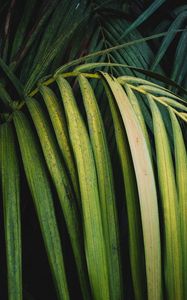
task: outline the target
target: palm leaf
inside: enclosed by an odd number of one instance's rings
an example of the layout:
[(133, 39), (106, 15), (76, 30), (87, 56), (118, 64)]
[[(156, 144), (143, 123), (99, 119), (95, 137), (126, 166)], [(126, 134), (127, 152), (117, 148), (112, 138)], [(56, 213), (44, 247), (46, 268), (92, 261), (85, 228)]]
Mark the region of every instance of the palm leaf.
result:
[(169, 143), (165, 127), (160, 112), (153, 100), (152, 101), (149, 95), (153, 119), (154, 132), (156, 149), (156, 154), (158, 173), (159, 185), (161, 197), (162, 212), (163, 216), (164, 228), (164, 244), (163, 248), (164, 254), (164, 264), (165, 286), (167, 293), (169, 299), (183, 299), (182, 272), (182, 264), (181, 266), (182, 258), (182, 254), (180, 234), (180, 230), (178, 202), (177, 192), (175, 180), (175, 176)]
[[(150, 157), (146, 142), (137, 118), (133, 110), (123, 89), (116, 79), (112, 78), (106, 74), (103, 75), (111, 90), (118, 106), (126, 129), (132, 156), (135, 171), (139, 194), (142, 223), (144, 243), (147, 281), (148, 293), (148, 299), (157, 299), (162, 297), (161, 278), (161, 259), (160, 238), (159, 221), (157, 201), (157, 196), (154, 176)], [(150, 195), (152, 195), (152, 199), (150, 199)]]
[(142, 229), (140, 213), (137, 185), (133, 165), (131, 154), (126, 134), (124, 129), (123, 122), (121, 118), (120, 114), (117, 108), (111, 92), (108, 86), (104, 83), (112, 115), (114, 125), (116, 142), (117, 144), (117, 149), (119, 156), (123, 175), (123, 179), (125, 188), (125, 198), (127, 210), (128, 218), (129, 242), (129, 248), (131, 268), (135, 299), (145, 299), (146, 295), (146, 279), (145, 270), (144, 251)]
[(19, 166), (16, 152), (15, 139), (12, 124), (8, 123), (4, 123), (4, 124), (0, 126), (0, 145), (1, 147), (0, 152), (1, 156), (0, 161), (1, 173), (2, 191), (3, 199), (4, 221), (6, 247), (7, 265), (8, 289), (8, 295), (9, 299), (22, 300), (22, 262), (21, 229), (20, 206), (20, 181)]
[[(187, 165), (186, 148), (186, 129), (187, 115), (186, 94), (186, 63), (185, 50), (187, 5), (177, 7), (164, 0), (153, 1), (148, 5), (143, 1), (100, 0), (88, 1), (69, 0), (25, 1), (8, 0), (0, 8), (1, 23), (0, 34), (0, 157), (1, 191), (4, 216), (1, 223), (5, 230), (5, 239), (1, 237), (2, 255), (6, 247), (6, 261), (0, 272), (3, 297), (13, 299), (46, 297), (42, 291), (35, 290), (36, 278), (21, 266), (21, 241), (25, 242), (25, 208), (20, 212), (23, 191), (30, 192), (27, 204), (34, 205), (40, 226), (39, 239), (43, 238), (51, 272), (57, 294), (46, 295), (50, 298), (68, 299), (75, 296), (84, 299), (186, 299), (186, 293), (186, 195)], [(35, 263), (40, 252), (39, 240), (34, 238), (37, 256), (33, 258)], [(7, 268), (8, 297), (4, 287), (5, 268)], [(38, 273), (48, 276), (42, 268), (42, 262), (38, 266)], [(24, 245), (23, 258), (27, 255), (29, 244)], [(64, 246), (62, 250), (58, 226), (61, 230)], [(52, 288), (46, 284), (45, 289), (46, 293)], [(21, 219), (24, 231), (21, 239)], [(156, 73), (150, 70), (151, 64)]]
[(91, 145), (85, 125), (78, 110), (72, 91), (67, 81), (61, 77), (58, 77), (58, 83), (60, 90), (67, 119), (70, 138), (74, 153), (77, 167), (81, 194), (84, 225), (84, 230), (85, 248), (88, 270), (92, 292), (94, 299), (108, 299), (110, 294), (109, 287), (109, 277), (107, 265), (106, 247), (104, 239), (104, 233), (100, 208), (99, 197), (99, 193), (97, 181), (96, 169)]
[(51, 190), (43, 158), (38, 144), (36, 140), (30, 125), (25, 115), (21, 112), (14, 112), (14, 122), (16, 129), (17, 134), (22, 157), (25, 171), (28, 183), (32, 196), (37, 214), (49, 261), (51, 270), (58, 295), (60, 299), (69, 299), (69, 295), (65, 272), (61, 245), (60, 238), (57, 226), (53, 203), (53, 199)]
[(43, 86), (40, 86), (40, 91), (43, 97), (45, 103), (47, 107), (55, 133), (61, 152), (63, 156), (70, 175), (72, 180), (72, 182), (76, 196), (80, 208), (81, 210), (80, 195), (78, 183), (77, 172), (71, 147), (69, 139), (67, 126), (65, 116), (61, 106), (55, 94), (52, 90), (47, 87)]
[(186, 183), (187, 177), (187, 157), (185, 145), (185, 141), (183, 138), (182, 132), (178, 121), (175, 115), (171, 109), (170, 110), (170, 116), (171, 118), (174, 137), (175, 159), (176, 177), (176, 181), (179, 203), (179, 207), (180, 219), (181, 229), (182, 247), (183, 267), (181, 271), (183, 272), (183, 280), (184, 298), (186, 298), (187, 292), (185, 283), (186, 281), (186, 271), (187, 257), (186, 252), (187, 254), (186, 247), (187, 249), (186, 238), (186, 214), (187, 210), (186, 206), (187, 192), (187, 187)]
[(76, 263), (83, 295), (85, 299), (89, 299), (89, 288), (86, 271), (85, 264), (85, 257), (83, 249), (82, 238), (82, 231), (80, 223), (80, 218), (76, 206), (76, 202), (63, 165), (53, 138), (53, 136), (47, 121), (40, 105), (36, 100), (31, 98), (27, 100), (27, 105), (37, 131), (40, 141), (47, 165), (53, 181), (56, 188), (66, 223), (72, 246)]
[(100, 200), (101, 212), (104, 231), (104, 237), (106, 245), (107, 259), (110, 277), (110, 294), (111, 299), (122, 299), (123, 292), (122, 288), (121, 267), (119, 243), (119, 232), (117, 216), (116, 205), (112, 172), (111, 163), (106, 138), (104, 126), (94, 93), (91, 86), (86, 78), (81, 75), (78, 78), (78, 79), (81, 90), (89, 127), (90, 138), (92, 144), (96, 167), (98, 181)]

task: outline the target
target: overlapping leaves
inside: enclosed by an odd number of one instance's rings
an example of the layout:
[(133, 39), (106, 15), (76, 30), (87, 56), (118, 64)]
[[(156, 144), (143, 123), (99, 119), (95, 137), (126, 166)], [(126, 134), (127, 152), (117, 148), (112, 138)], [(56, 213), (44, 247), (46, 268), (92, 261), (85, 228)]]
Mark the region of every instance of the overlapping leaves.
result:
[[(154, 1), (135, 21), (129, 22), (128, 7), (119, 1), (100, 1), (45, 1), (39, 5), (36, 1), (26, 1), (23, 8), (24, 13), (21, 19), (14, 17), (14, 9), (18, 1), (7, 1), (0, 11), (2, 19), (0, 54), (1, 81), (0, 86), (1, 111), (0, 140), (0, 169), (7, 264), (8, 298), (20, 300), (25, 297), (25, 285), (21, 251), (24, 238), (21, 234), (21, 210), (24, 200), (22, 192), (26, 184), (29, 191), (29, 201), (35, 210), (58, 299), (68, 299), (75, 296), (85, 299), (187, 299), (186, 284), (187, 252), (186, 233), (187, 165), (186, 142), (185, 137), (187, 117), (187, 108), (185, 96), (181, 98), (163, 86), (169, 86), (186, 96), (186, 90), (177, 84), (185, 84), (186, 69), (184, 62), (186, 34), (184, 30), (178, 45), (173, 69), (171, 79), (165, 77), (159, 65), (175, 36), (177, 30), (184, 27), (186, 20), (186, 6), (175, 10), (176, 18), (171, 27), (167, 21), (162, 27), (164, 33), (156, 31), (155, 35), (144, 38), (135, 30), (151, 17), (165, 1)], [(164, 37), (158, 52), (155, 57), (145, 41)], [(76, 293), (72, 293), (71, 273), (74, 273), (80, 288)], [(147, 71), (152, 62), (152, 70), (157, 70), (160, 74)], [(66, 237), (70, 246), (67, 254)], [(148, 81), (146, 77), (152, 77), (154, 82)], [(134, 77), (136, 73), (141, 74), (141, 78)], [(94, 69), (99, 73), (87, 73)], [(43, 76), (55, 72), (54, 76)], [(37, 14), (32, 18), (37, 6)], [(61, 229), (64, 225), (66, 234)], [(124, 244), (127, 251), (122, 251)], [(154, 84), (160, 80), (161, 85)], [(38, 87), (33, 89), (38, 81)]]
[[(128, 243), (133, 287), (135, 299), (161, 299), (167, 297), (173, 299), (186, 297), (185, 281), (186, 249), (185, 235), (186, 229), (185, 207), (186, 191), (185, 181), (187, 176), (185, 141), (180, 123), (186, 124), (186, 101), (168, 90), (144, 79), (130, 76), (122, 76), (117, 79), (106, 73), (80, 73), (63, 73), (41, 84), (35, 94), (35, 99), (28, 97), (10, 115), (6, 126), (11, 126), (13, 117), (15, 129), (11, 129), (11, 141), (17, 140), (16, 151), (20, 150), (26, 176), (37, 214), (49, 259), (51, 269), (59, 298), (69, 297), (67, 280), (68, 268), (64, 269), (62, 250), (53, 205), (53, 196), (49, 189), (53, 181), (65, 220), (75, 260), (75, 271), (77, 272), (84, 299), (124, 299), (126, 294), (123, 276), (124, 269), (122, 257), (120, 231), (125, 229), (119, 226), (119, 202), (123, 202), (127, 210), (129, 236)], [(92, 85), (93, 79), (103, 86), (107, 101), (110, 108), (116, 143), (116, 153), (122, 173), (125, 191), (117, 201), (115, 195), (120, 187), (113, 179), (115, 166), (112, 162), (107, 137), (105, 123), (101, 113), (101, 101), (94, 92)], [(19, 183), (12, 181), (13, 187), (7, 185), (5, 163), (8, 153), (5, 156), (6, 137), (3, 133), (6, 124), (2, 124), (1, 152), (2, 172), (4, 196), (6, 200), (6, 189), (11, 188), (12, 194)], [(16, 256), (13, 252), (15, 240), (6, 241), (10, 253), (14, 260), (8, 262), (10, 269), (14, 266), (21, 268), (20, 256)], [(17, 299), (21, 299), (22, 285), (20, 280), (12, 281), (10, 275), (7, 280), (14, 286), (9, 290), (10, 296), (13, 288), (19, 291)], [(19, 205), (13, 210), (9, 207), (7, 198), (4, 207), (19, 219)], [(57, 91), (57, 85), (52, 88), (45, 86), (57, 79), (61, 97)], [(77, 91), (76, 93), (67, 80), (67, 76), (72, 78)], [(18, 162), (12, 160), (12, 167), (20, 168)], [(28, 109), (19, 113), (26, 105)], [(175, 159), (175, 167), (173, 164), (172, 155)], [(45, 173), (48, 167), (50, 176)], [(19, 200), (17, 192), (14, 197)], [(54, 267), (58, 260), (58, 268)], [(86, 77), (91, 78), (90, 84)]]

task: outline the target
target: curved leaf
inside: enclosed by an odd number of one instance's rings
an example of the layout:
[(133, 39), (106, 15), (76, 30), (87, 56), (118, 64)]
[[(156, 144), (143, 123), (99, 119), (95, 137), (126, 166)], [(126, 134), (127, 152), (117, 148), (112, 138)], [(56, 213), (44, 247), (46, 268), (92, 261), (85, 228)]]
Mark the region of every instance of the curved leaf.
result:
[(61, 158), (58, 153), (56, 145), (51, 131), (47, 121), (44, 113), (39, 103), (34, 99), (30, 98), (26, 102), (34, 124), (36, 128), (47, 165), (53, 181), (56, 188), (62, 209), (70, 239), (72, 246), (81, 286), (84, 299), (89, 299), (89, 285), (87, 279), (87, 274), (85, 264), (85, 256), (83, 248), (82, 237), (82, 230), (80, 222), (80, 217), (76, 206), (76, 202), (63, 165)]
[(154, 133), (156, 149), (156, 155), (158, 174), (159, 186), (161, 198), (162, 216), (164, 226), (163, 230), (164, 234), (163, 245), (164, 269), (165, 281), (165, 286), (167, 294), (168, 299), (183, 299), (183, 293), (182, 262), (182, 254), (180, 234), (179, 211), (179, 205), (178, 201), (176, 185), (175, 180), (175, 176), (172, 159), (170, 147), (167, 134), (162, 117), (161, 113), (156, 105), (153, 100), (149, 96), (153, 119)]
[(187, 274), (186, 272), (187, 268), (187, 242), (186, 238), (187, 234), (187, 200), (186, 202), (187, 196), (187, 154), (185, 146), (185, 141), (183, 138), (182, 132), (178, 121), (175, 115), (171, 109), (169, 109), (170, 117), (171, 117), (174, 139), (175, 158), (176, 178), (177, 190), (178, 194), (179, 204), (180, 219), (181, 231), (182, 244), (183, 268), (182, 267), (181, 271), (183, 274), (184, 296), (185, 299), (187, 296), (187, 286), (186, 288)]
[(135, 113), (122, 87), (114, 77), (111, 77), (107, 74), (102, 73), (103, 76), (110, 88), (117, 104), (125, 126), (130, 147), (135, 171), (139, 195), (143, 231), (144, 245), (145, 251), (146, 273), (147, 277), (148, 299), (162, 299), (161, 274), (161, 262), (160, 239), (159, 219), (158, 210), (157, 195), (153, 170), (151, 160), (145, 138)]
[(108, 264), (109, 268), (110, 279), (110, 299), (123, 299), (123, 295), (121, 271), (121, 267), (119, 243), (119, 232), (117, 216), (116, 205), (116, 201), (115, 197), (111, 163), (109, 153), (104, 127), (98, 105), (94, 93), (90, 84), (86, 78), (81, 75), (79, 75), (78, 79), (86, 112), (88, 122), (90, 138), (92, 144), (96, 167), (98, 181), (100, 200), (101, 212), (104, 231), (104, 236), (106, 245), (107, 259)]
[(60, 75), (57, 80), (62, 97), (62, 99), (67, 119), (70, 138), (75, 157), (78, 172), (82, 203), (84, 226), (85, 247), (88, 270), (91, 286), (93, 297), (95, 299), (101, 300), (110, 298), (109, 279), (107, 264), (107, 258), (103, 227), (100, 206), (99, 194), (95, 164), (91, 145), (85, 125), (79, 111), (71, 88), (67, 81)]
[(146, 292), (146, 282), (145, 265), (144, 250), (141, 220), (139, 202), (138, 193), (135, 174), (130, 150), (122, 119), (112, 96), (113, 95), (104, 81), (104, 84), (112, 115), (114, 125), (116, 142), (122, 170), (125, 189), (125, 200), (127, 209), (128, 219), (129, 241), (129, 251), (132, 277), (135, 297), (135, 299), (143, 300), (147, 297)]
[(32, 196), (37, 214), (49, 261), (55, 285), (56, 286), (59, 299), (65, 299), (69, 300), (69, 295), (65, 272), (61, 245), (60, 238), (56, 221), (55, 213), (53, 203), (53, 199), (43, 157), (37, 141), (34, 135), (28, 120), (25, 115), (21, 112), (14, 112), (13, 118), (16, 129), (17, 134), (22, 157), (24, 167), (28, 183)]
[(20, 179), (19, 168), (16, 151), (15, 140), (13, 129), (11, 123), (5, 123), (0, 126), (0, 165), (2, 186), (3, 202), (4, 217), (5, 239), (6, 247), (7, 265), (8, 287), (8, 300), (22, 300), (22, 263), (21, 230), (20, 203)]
[(68, 134), (67, 126), (64, 113), (60, 104), (53, 91), (47, 87), (43, 86), (40, 86), (40, 91), (43, 97), (45, 103), (47, 107), (55, 133), (59, 146), (64, 158), (66, 164), (70, 174), (76, 195), (80, 207), (81, 209), (80, 196), (77, 174), (73, 155)]

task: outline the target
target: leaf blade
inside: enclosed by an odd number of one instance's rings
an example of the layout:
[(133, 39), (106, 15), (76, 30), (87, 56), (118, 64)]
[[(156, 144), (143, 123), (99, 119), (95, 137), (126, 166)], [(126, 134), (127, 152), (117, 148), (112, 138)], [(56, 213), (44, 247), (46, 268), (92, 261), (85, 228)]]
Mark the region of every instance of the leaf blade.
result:
[[(135, 171), (139, 194), (142, 222), (145, 252), (146, 270), (147, 277), (148, 299), (162, 299), (161, 278), (161, 264), (160, 241), (160, 236), (158, 212), (157, 197), (154, 177), (151, 160), (148, 152), (147, 145), (136, 116), (132, 108), (124, 91), (121, 86), (115, 78), (112, 78), (108, 75), (102, 73), (106, 81), (110, 87), (120, 111), (127, 133), (131, 150)], [(152, 198), (150, 202), (150, 195), (152, 195)]]
[(94, 298), (99, 300), (104, 299), (108, 299), (110, 294), (109, 289), (108, 274), (106, 252), (103, 233), (103, 229), (99, 201), (99, 196), (95, 166), (92, 150), (87, 131), (79, 112), (70, 86), (66, 80), (63, 77), (59, 76), (57, 80), (63, 101), (68, 124), (70, 137), (73, 149), (78, 170), (79, 182), (81, 194), (82, 202), (84, 224), (85, 236), (85, 247), (88, 270), (92, 292)]
[(8, 295), (9, 299), (22, 300), (22, 260), (21, 256), (22, 252), (21, 245), (21, 229), (20, 206), (20, 178), (18, 162), (16, 153), (15, 140), (12, 125), (9, 123), (5, 123), (0, 126), (0, 144), (1, 148), (0, 155), (1, 153), (0, 161), (2, 186), (3, 202), (4, 217), (5, 237), (6, 248), (8, 279)]
[(179, 225), (178, 204), (177, 193), (175, 181), (175, 175), (172, 160), (171, 152), (168, 139), (167, 134), (161, 114), (158, 108), (150, 96), (150, 103), (153, 119), (154, 133), (156, 149), (157, 165), (158, 171), (159, 186), (161, 197), (162, 212), (163, 216), (164, 228), (164, 266), (165, 284), (167, 295), (169, 299), (183, 299), (182, 277), (181, 272), (181, 256), (182, 258), (181, 250), (180, 229)]
[(89, 285), (87, 281), (87, 274), (85, 264), (85, 257), (83, 249), (82, 236), (82, 230), (79, 216), (74, 196), (63, 166), (61, 159), (58, 153), (54, 139), (44, 113), (39, 103), (34, 99), (27, 99), (27, 106), (37, 131), (43, 152), (45, 159), (59, 198), (65, 220), (71, 243), (79, 276), (80, 283), (84, 299), (89, 299)]
[(182, 243), (183, 263), (183, 274), (184, 294), (184, 298), (186, 298), (187, 294), (187, 290), (185, 282), (186, 282), (187, 278), (186, 271), (185, 272), (187, 265), (187, 244), (186, 240), (187, 228), (186, 219), (187, 221), (187, 206), (186, 202), (187, 196), (187, 184), (186, 186), (187, 178), (187, 155), (185, 146), (185, 142), (183, 138), (181, 129), (178, 121), (175, 115), (171, 109), (169, 109), (170, 116), (172, 124), (174, 139), (175, 158), (176, 178), (177, 189), (178, 193), (179, 205), (180, 218), (181, 234)]
[[(60, 238), (57, 226), (53, 203), (52, 194), (49, 183), (48, 178), (46, 174), (46, 169), (44, 163), (43, 158), (40, 151), (39, 146), (32, 131), (31, 127), (26, 117), (23, 113), (19, 112), (14, 112), (13, 118), (16, 129), (17, 134), (22, 157), (25, 171), (29, 187), (30, 188), (35, 207), (39, 221), (51, 269), (56, 288), (60, 299), (65, 299), (69, 300), (69, 295), (65, 272), (63, 259)], [(36, 162), (33, 165), (33, 156)]]
[(110, 291), (110, 295), (111, 299), (122, 299), (123, 297), (122, 280), (121, 273), (120, 256), (118, 226), (117, 214), (116, 207), (116, 202), (114, 190), (114, 186), (112, 172), (112, 168), (110, 159), (108, 147), (106, 139), (105, 131), (101, 116), (93, 90), (90, 84), (87, 79), (83, 76), (79, 74), (78, 79), (86, 112), (89, 128), (90, 137), (93, 149), (94, 159), (95, 157), (96, 169), (97, 173), (99, 190), (102, 219), (107, 252), (107, 260), (109, 268)]

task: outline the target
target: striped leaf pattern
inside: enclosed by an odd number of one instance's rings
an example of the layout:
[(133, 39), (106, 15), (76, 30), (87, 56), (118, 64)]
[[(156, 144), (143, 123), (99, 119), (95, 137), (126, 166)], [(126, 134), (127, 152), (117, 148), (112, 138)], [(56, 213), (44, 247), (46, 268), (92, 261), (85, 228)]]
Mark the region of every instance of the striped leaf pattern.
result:
[[(186, 279), (187, 254), (186, 232), (187, 162), (185, 134), (187, 104), (184, 99), (165, 88), (145, 79), (125, 75), (117, 78), (104, 72), (90, 73), (76, 71), (59, 74), (39, 84), (38, 88), (23, 99), (18, 105), (10, 101), (10, 105), (13, 110), (0, 126), (0, 164), (7, 262), (8, 299), (23, 299), (22, 264), (21, 254), (22, 248), (20, 196), (22, 185), (19, 175), (21, 171), (27, 182), (39, 224), (54, 283), (57, 299), (71, 299), (73, 293), (70, 279), (72, 267), (82, 299), (106, 300), (113, 299), (157, 300), (168, 299), (186, 299)], [(59, 228), (65, 225), (71, 250), (67, 256), (67, 248), (64, 243), (66, 238)], [(58, 202), (64, 220), (57, 218), (56, 206)], [(102, 98), (97, 97), (96, 85), (102, 90)], [(102, 99), (108, 108), (106, 117)], [(131, 286), (131, 292), (127, 287), (127, 279)], [(125, 242), (126, 254), (122, 251)]]

